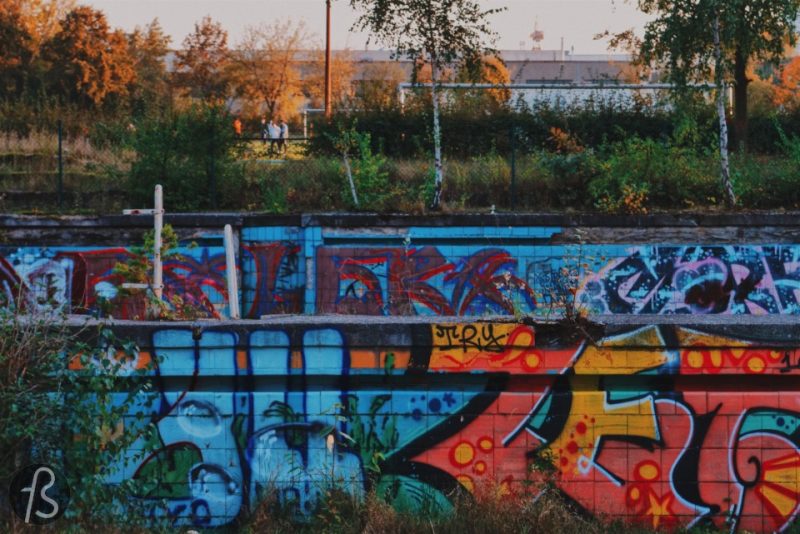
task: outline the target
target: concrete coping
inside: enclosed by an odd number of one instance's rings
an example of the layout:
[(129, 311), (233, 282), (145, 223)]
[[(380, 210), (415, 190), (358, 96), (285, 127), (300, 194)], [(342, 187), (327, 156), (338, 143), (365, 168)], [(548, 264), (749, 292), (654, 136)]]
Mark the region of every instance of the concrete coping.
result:
[[(230, 212), (208, 213), (167, 213), (164, 221), (178, 227), (221, 227), (227, 224), (237, 227), (282, 226), (306, 227), (313, 226), (348, 228), (371, 227), (402, 227), (411, 226), (434, 227), (469, 226), (557, 226), (564, 227), (585, 226), (643, 228), (664, 227), (707, 227), (800, 226), (800, 212), (748, 212), (712, 214), (704, 213), (663, 213), (643, 215), (616, 215), (597, 213), (470, 213), (431, 215), (388, 214), (318, 213), (279, 215), (260, 213), (238, 213)], [(115, 214), (92, 216), (40, 216), (5, 214), (0, 217), (0, 228), (92, 228), (108, 226), (113, 227), (145, 228), (152, 225), (152, 217)]]
[[(185, 328), (190, 327), (211, 328), (241, 326), (328, 325), (352, 326), (475, 323), (487, 322), (518, 323), (547, 326), (558, 325), (562, 319), (558, 316), (545, 317), (481, 316), (468, 317), (458, 316), (388, 316), (321, 314), (323, 315), (278, 315), (264, 316), (260, 319), (176, 321), (140, 321), (109, 319), (100, 319), (83, 315), (69, 315), (66, 322), (71, 326), (97, 326), (101, 325), (152, 328)], [(789, 315), (765, 315), (761, 316), (743, 315), (644, 315), (590, 315), (587, 320), (596, 324), (617, 327), (625, 327), (673, 325), (688, 327), (696, 326), (735, 327), (788, 327), (795, 326), (800, 332), (800, 317)]]

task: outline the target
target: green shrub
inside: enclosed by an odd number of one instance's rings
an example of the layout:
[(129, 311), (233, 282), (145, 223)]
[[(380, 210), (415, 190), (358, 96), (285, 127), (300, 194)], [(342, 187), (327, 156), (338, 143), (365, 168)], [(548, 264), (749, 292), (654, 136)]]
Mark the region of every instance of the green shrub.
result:
[[(719, 163), (715, 155), (704, 153), (695, 149), (670, 143), (635, 137), (608, 147), (601, 176), (590, 184), (589, 191), (595, 207), (609, 211), (636, 211), (640, 203), (642, 208), (648, 207), (682, 209), (713, 205), (723, 197), (719, 183)], [(629, 207), (625, 199), (635, 202), (635, 206)]]
[(235, 155), (236, 145), (228, 114), (218, 108), (194, 105), (185, 110), (177, 110), (155, 117), (147, 117), (136, 122), (132, 143), (137, 155), (131, 170), (128, 186), (132, 201), (144, 206), (152, 204), (153, 185), (160, 184), (165, 188), (166, 205), (172, 210), (185, 211), (205, 209), (213, 207), (224, 208), (238, 206), (244, 184), (244, 174), (241, 162)]
[(275, 213), (342, 209), (343, 205), (340, 193), (344, 185), (340, 172), (340, 162), (334, 158), (315, 158), (317, 159), (276, 162), (248, 162), (247, 182), (255, 184), (259, 188), (263, 209)]
[(585, 209), (591, 205), (587, 197), (586, 192), (595, 181), (602, 175), (603, 169), (601, 162), (593, 150), (586, 150), (581, 152), (564, 154), (542, 153), (542, 161), (550, 173), (554, 192), (552, 206), (563, 209)]
[(737, 155), (732, 159), (732, 177), (737, 197), (741, 205), (749, 208), (762, 209), (793, 209), (800, 208), (800, 179), (798, 168), (798, 162), (791, 158), (780, 158), (761, 156)]
[(341, 172), (344, 178), (345, 186), (342, 190), (342, 198), (345, 205), (352, 209), (362, 209), (376, 211), (385, 211), (387, 201), (392, 195), (386, 167), (387, 160), (382, 154), (373, 152), (370, 133), (358, 131), (355, 124), (349, 127), (339, 124), (337, 135), (331, 136), (331, 142), (341, 160), (342, 168)]

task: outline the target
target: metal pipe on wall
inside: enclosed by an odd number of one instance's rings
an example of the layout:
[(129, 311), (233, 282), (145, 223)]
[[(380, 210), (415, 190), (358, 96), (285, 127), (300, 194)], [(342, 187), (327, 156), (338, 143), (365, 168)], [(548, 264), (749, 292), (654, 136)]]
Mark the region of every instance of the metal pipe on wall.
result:
[(226, 224), (224, 228), (224, 243), (226, 262), (226, 276), (228, 296), (229, 312), (230, 319), (240, 319), (240, 311), (238, 291), (238, 279), (234, 246), (233, 230), (230, 224)]

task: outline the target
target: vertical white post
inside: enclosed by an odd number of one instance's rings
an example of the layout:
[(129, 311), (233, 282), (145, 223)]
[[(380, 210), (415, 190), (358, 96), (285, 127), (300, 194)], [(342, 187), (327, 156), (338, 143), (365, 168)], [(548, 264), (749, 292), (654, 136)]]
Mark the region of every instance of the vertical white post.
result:
[(307, 108), (303, 110), (303, 136), (306, 140), (308, 137), (308, 110)]
[(224, 243), (226, 258), (226, 268), (227, 282), (229, 313), (231, 319), (240, 319), (240, 314), (238, 292), (238, 282), (233, 239), (233, 233), (231, 225), (227, 224), (224, 228)]
[(161, 300), (163, 295), (163, 271), (161, 258), (163, 219), (164, 212), (163, 205), (163, 194), (161, 185), (156, 185), (154, 195), (154, 252), (153, 267), (154, 271), (153, 278), (153, 290), (157, 299)]

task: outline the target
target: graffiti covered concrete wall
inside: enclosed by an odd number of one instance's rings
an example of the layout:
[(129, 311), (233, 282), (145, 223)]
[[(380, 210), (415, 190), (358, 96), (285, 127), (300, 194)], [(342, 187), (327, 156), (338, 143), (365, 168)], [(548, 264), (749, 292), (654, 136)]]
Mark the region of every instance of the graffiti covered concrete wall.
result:
[[(119, 318), (134, 319), (143, 317), (143, 306), (133, 295), (121, 302), (120, 287), (124, 280), (113, 271), (116, 264), (128, 262), (136, 253), (129, 247), (79, 247), (55, 246), (51, 247), (0, 247), (0, 302), (37, 310), (53, 309), (73, 313), (97, 313), (105, 301), (114, 304)], [(227, 290), (225, 286), (225, 258), (220, 239), (219, 245), (185, 246), (164, 261), (164, 294), (167, 299), (177, 296), (196, 307), (204, 316), (218, 318), (227, 313)]]
[[(487, 226), (460, 225), (340, 227), (323, 225), (338, 221), (311, 222), (305, 226), (240, 226), (238, 255), (243, 316), (253, 318), (284, 313), (451, 316), (525, 315), (558, 316), (569, 301), (588, 313), (617, 315), (668, 314), (800, 315), (800, 244), (796, 232), (753, 234), (749, 241), (742, 238), (742, 228), (719, 227), (711, 238), (708, 230), (659, 230), (642, 237), (626, 227), (607, 227), (581, 238), (580, 229), (549, 225)], [(113, 246), (41, 246), (32, 238), (0, 247), (0, 293), (6, 302), (21, 298), (37, 306), (57, 304), (76, 312), (97, 311), (99, 300), (115, 297), (119, 281), (112, 273), (113, 265), (131, 256), (131, 244), (119, 242)], [(179, 295), (211, 317), (227, 315), (227, 294), (221, 233), (207, 232), (183, 241), (176, 255), (164, 265), (167, 295)], [(134, 318), (136, 305), (122, 306), (122, 317)]]
[[(55, 309), (71, 313), (99, 314), (105, 308), (113, 310), (113, 316), (122, 319), (140, 319), (144, 317), (144, 304), (135, 294), (123, 296), (119, 289), (124, 279), (114, 271), (115, 266), (144, 253), (135, 246), (107, 246), (103, 247), (54, 245), (50, 246), (0, 246), (0, 303), (20, 305), (35, 310)], [(284, 313), (302, 313), (304, 294), (304, 266), (295, 232), (288, 228), (243, 229), (239, 249), (239, 272), (242, 279), (243, 311), (247, 317)], [(177, 297), (195, 309), (201, 317), (218, 318), (228, 316), (228, 290), (226, 286), (226, 268), (222, 234), (204, 233), (179, 242), (179, 247), (163, 259), (164, 295), (167, 300)]]
[(147, 420), (157, 429), (157, 447), (146, 457), (123, 467), (118, 476), (149, 482), (140, 498), (157, 515), (181, 525), (209, 526), (229, 523), (255, 505), (267, 490), (301, 513), (311, 508), (319, 494), (334, 483), (360, 497), (373, 490), (397, 506), (449, 510), (456, 489), (469, 494), (490, 481), (509, 494), (523, 491), (544, 472), (542, 462), (552, 465), (553, 481), (564, 495), (592, 514), (618, 517), (655, 528), (709, 522), (740, 531), (773, 532), (794, 524), (800, 505), (800, 350), (795, 327), (756, 323), (733, 326), (667, 321), (611, 325), (594, 340), (557, 326), (495, 322), (403, 322), (363, 324), (318, 320), (227, 324), (200, 330), (187, 324), (133, 327), (142, 348), (141, 360), (160, 360), (154, 373), (160, 392)]

